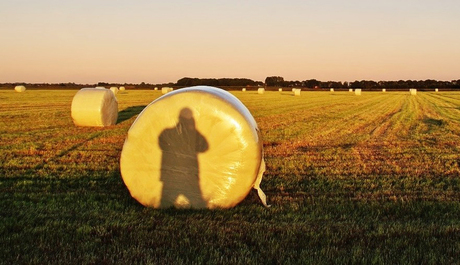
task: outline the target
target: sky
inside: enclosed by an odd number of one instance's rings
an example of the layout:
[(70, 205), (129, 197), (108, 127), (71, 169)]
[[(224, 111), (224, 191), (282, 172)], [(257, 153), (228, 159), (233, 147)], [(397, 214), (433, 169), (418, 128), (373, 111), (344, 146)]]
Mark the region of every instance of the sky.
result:
[(0, 0), (0, 82), (55, 83), (73, 82), (83, 84), (102, 82), (117, 83), (149, 83), (156, 84), (174, 82), (183, 77), (210, 78), (247, 78), (263, 82), (267, 76), (281, 76), (288, 81), (315, 79), (322, 81), (389, 80), (421, 80), (432, 79), (449, 81), (460, 78), (460, 1), (456, 0), (230, 0), (87, 0), (72, 1), (52, 0)]

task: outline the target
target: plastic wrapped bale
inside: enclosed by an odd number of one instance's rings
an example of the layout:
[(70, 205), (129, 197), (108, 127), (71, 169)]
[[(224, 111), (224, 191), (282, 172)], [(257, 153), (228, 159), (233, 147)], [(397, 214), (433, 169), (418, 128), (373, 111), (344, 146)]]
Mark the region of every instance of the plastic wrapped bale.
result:
[(95, 126), (99, 127), (115, 125), (118, 117), (118, 102), (113, 92), (107, 89), (89, 88), (83, 88), (77, 92), (72, 101), (71, 110), (71, 116), (75, 125), (80, 126)]
[(264, 94), (265, 90), (264, 88), (258, 88), (258, 94)]
[(355, 95), (361, 95), (362, 90), (360, 89), (355, 89)]
[(162, 96), (151, 103), (141, 112), (129, 130), (122, 151), (120, 161), (120, 169), (123, 180), (132, 197), (145, 206), (157, 208), (229, 208), (236, 205), (245, 198), (252, 188), (256, 189), (264, 205), (266, 205), (265, 195), (259, 186), (265, 169), (262, 146), (262, 141), (259, 136), (256, 122), (249, 111), (238, 99), (228, 92), (217, 88), (206, 86), (198, 86), (177, 90)]
[(118, 93), (118, 88), (116, 87), (110, 87), (110, 89), (114, 94), (115, 95), (119, 94)]
[(166, 94), (174, 90), (172, 89), (174, 88), (168, 87), (163, 87), (162, 90), (162, 94)]
[(296, 96), (300, 96), (301, 89), (294, 89), (293, 91), (293, 95)]
[(24, 92), (26, 90), (25, 86), (19, 85), (21, 86), (15, 86), (15, 91), (18, 92)]

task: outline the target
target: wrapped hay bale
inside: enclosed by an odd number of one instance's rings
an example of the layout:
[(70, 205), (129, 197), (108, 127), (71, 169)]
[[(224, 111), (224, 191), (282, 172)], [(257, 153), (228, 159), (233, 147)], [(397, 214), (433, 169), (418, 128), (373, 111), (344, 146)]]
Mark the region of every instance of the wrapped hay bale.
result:
[(15, 91), (18, 92), (24, 92), (26, 90), (25, 86), (19, 85), (20, 86), (15, 86)]
[(71, 110), (71, 116), (75, 125), (80, 126), (97, 126), (99, 127), (115, 125), (118, 117), (118, 102), (113, 92), (107, 89), (89, 88), (83, 88), (77, 92), (72, 101)]
[(361, 95), (361, 91), (363, 90), (359, 89), (355, 89), (355, 95)]
[(117, 95), (118, 91), (118, 88), (116, 87), (111, 87), (110, 90), (115, 94), (113, 95)]
[(417, 94), (417, 90), (415, 89), (410, 89), (410, 94), (412, 95), (416, 95)]
[(300, 96), (301, 89), (293, 89), (293, 95), (296, 96)]
[(177, 208), (231, 208), (244, 199), (252, 188), (256, 188), (262, 201), (266, 205), (265, 195), (259, 186), (265, 167), (262, 149), (262, 141), (258, 134), (257, 124), (247, 108), (233, 95), (221, 89), (205, 86), (196, 86), (182, 89), (166, 94), (149, 104), (139, 115), (129, 130), (121, 153), (120, 168), (123, 180), (130, 192), (131, 196), (145, 206), (157, 208), (167, 208), (173, 206)]
[(165, 94), (170, 92), (173, 91), (173, 88), (169, 87), (163, 87), (162, 90), (162, 94)]
[(258, 94), (264, 94), (265, 90), (264, 88), (258, 88)]

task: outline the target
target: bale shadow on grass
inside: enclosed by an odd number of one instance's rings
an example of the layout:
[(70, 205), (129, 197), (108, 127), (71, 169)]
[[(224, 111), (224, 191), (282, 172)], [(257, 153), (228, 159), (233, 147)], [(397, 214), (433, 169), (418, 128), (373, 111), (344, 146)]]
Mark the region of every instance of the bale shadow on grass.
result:
[(135, 106), (129, 107), (119, 112), (118, 115), (117, 124), (125, 121), (139, 114), (146, 106), (145, 105), (141, 105), (139, 106)]

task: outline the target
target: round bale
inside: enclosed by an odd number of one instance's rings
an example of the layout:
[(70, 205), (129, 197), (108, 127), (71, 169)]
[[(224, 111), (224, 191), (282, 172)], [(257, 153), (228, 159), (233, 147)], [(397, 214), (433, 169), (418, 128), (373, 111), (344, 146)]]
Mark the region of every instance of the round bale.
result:
[(17, 86), (15, 86), (15, 91), (18, 92), (24, 92), (26, 90), (25, 86), (19, 85)]
[(94, 126), (99, 127), (115, 125), (118, 117), (118, 102), (113, 92), (107, 89), (89, 88), (83, 88), (77, 92), (72, 101), (71, 110), (71, 116), (75, 125), (80, 126)]
[(129, 130), (121, 154), (120, 169), (123, 180), (133, 198), (144, 206), (156, 208), (229, 208), (236, 205), (245, 198), (252, 188), (256, 188), (262, 201), (266, 205), (265, 196), (259, 186), (265, 167), (263, 157), (262, 144), (256, 123), (250, 112), (238, 99), (228, 92), (214, 87), (204, 86), (197, 86), (182, 89), (166, 94), (150, 103), (139, 115)]

